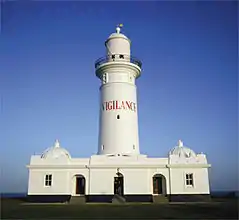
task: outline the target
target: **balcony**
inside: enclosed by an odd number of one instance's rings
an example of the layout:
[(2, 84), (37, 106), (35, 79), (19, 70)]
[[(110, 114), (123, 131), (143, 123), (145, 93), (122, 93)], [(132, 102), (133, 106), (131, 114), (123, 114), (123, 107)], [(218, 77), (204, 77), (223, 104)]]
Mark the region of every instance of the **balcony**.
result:
[(95, 65), (95, 69), (96, 69), (103, 64), (110, 62), (118, 62), (123, 63), (121, 62), (131, 63), (137, 65), (140, 69), (142, 65), (142, 62), (138, 59), (128, 55), (118, 54), (112, 54), (114, 55), (110, 55), (108, 56), (102, 57), (96, 60)]

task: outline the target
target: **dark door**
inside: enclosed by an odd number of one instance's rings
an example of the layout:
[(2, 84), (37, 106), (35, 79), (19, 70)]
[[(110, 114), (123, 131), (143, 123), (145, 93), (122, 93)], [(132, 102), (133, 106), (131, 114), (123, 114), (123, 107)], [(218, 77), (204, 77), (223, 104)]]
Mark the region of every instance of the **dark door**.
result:
[(114, 194), (120, 195), (123, 196), (123, 189), (124, 191), (123, 187), (124, 189), (123, 184), (123, 177), (114, 177)]
[(162, 186), (162, 177), (158, 177), (158, 194), (162, 194), (163, 193)]
[(158, 178), (157, 177), (153, 177), (153, 194), (158, 194)]
[(162, 177), (153, 177), (153, 194), (162, 194), (163, 193), (162, 186)]
[(85, 178), (83, 177), (76, 177), (76, 194), (84, 195), (85, 193)]

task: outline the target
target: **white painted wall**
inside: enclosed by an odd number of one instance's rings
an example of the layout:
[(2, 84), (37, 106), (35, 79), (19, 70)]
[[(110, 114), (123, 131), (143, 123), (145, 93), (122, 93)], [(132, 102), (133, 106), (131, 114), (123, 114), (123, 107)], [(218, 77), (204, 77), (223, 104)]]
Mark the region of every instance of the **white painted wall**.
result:
[(114, 187), (113, 182), (114, 184), (114, 179), (115, 173), (116, 175), (115, 169), (94, 169), (94, 168), (90, 170), (90, 192), (88, 192), (92, 195), (105, 195), (114, 194)]
[[(167, 188), (169, 187), (168, 174), (168, 169), (161, 169), (163, 170), (144, 168), (123, 168), (118, 171), (124, 176), (124, 194), (136, 195), (149, 194), (153, 194), (153, 182), (152, 182), (154, 174), (162, 174), (166, 176), (166, 180)], [(104, 168), (106, 169), (91, 169), (90, 180), (91, 180), (90, 185), (90, 194), (97, 195), (110, 195), (114, 194), (114, 178), (116, 175), (117, 169), (110, 169)]]
[[(207, 168), (171, 168), (170, 170), (171, 184), (171, 194), (210, 194), (208, 177), (208, 172)], [(186, 173), (193, 173), (194, 184), (193, 187), (189, 186), (186, 185)]]
[[(136, 92), (136, 86), (131, 84), (125, 83), (111, 83), (101, 86), (101, 95), (100, 108), (101, 108), (99, 139), (99, 154), (139, 154), (139, 148), (138, 125), (138, 110)], [(104, 103), (108, 102), (114, 100), (118, 102), (119, 107), (123, 101), (126, 106), (126, 100), (129, 104), (131, 102), (135, 103), (136, 111), (133, 111), (129, 109), (117, 109), (107, 110), (103, 108)], [(119, 115), (120, 119), (117, 119), (117, 115)]]
[(151, 194), (150, 189), (150, 184), (148, 180), (148, 169), (144, 169), (140, 168), (142, 169), (123, 169), (120, 171), (124, 176), (124, 194)]
[[(69, 190), (69, 176), (67, 170), (45, 169), (39, 169), (31, 170), (30, 168), (29, 177), (28, 194), (31, 195), (51, 195), (56, 194), (54, 195), (67, 194), (72, 194)], [(52, 174), (52, 186), (45, 186), (45, 175), (47, 175), (48, 174)]]
[[(110, 194), (114, 194), (114, 178), (116, 175), (116, 168), (101, 168), (103, 169), (95, 168), (91, 168), (89, 173), (88, 169), (56, 170), (48, 169), (34, 169), (29, 171), (29, 179), (28, 194), (42, 195), (53, 194), (68, 194), (75, 195), (75, 185), (76, 175), (82, 175), (85, 177), (86, 183), (85, 193), (99, 195)], [(166, 179), (166, 188), (167, 194), (210, 194), (207, 168), (164, 168), (160, 169), (156, 168), (123, 168), (119, 171), (124, 175), (124, 194), (153, 194), (153, 188), (152, 179), (155, 174), (162, 174)], [(193, 173), (194, 177), (194, 186), (190, 187), (186, 186), (185, 177), (186, 173)], [(52, 174), (52, 186), (45, 186), (45, 174)]]

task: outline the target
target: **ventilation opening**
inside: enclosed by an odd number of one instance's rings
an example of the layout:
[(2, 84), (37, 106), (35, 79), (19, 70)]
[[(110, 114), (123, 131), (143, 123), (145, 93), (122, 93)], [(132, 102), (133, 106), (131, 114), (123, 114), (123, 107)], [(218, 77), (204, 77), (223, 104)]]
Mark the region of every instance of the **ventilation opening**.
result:
[(117, 119), (120, 119), (120, 115), (117, 115)]

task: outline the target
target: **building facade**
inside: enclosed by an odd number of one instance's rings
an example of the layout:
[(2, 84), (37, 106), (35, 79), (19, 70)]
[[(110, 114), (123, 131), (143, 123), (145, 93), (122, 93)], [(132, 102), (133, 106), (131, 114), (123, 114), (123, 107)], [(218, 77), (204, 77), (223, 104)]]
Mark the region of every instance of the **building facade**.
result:
[(72, 158), (70, 154), (66, 149), (61, 147), (59, 141), (56, 141), (54, 145), (43, 152), (42, 155), (33, 155), (28, 166), (29, 171), (28, 194), (29, 199), (33, 201), (69, 201), (73, 198), (80, 197), (84, 197), (86, 201), (95, 201), (110, 202), (117, 196), (127, 201), (154, 201), (155, 198), (165, 198), (170, 201), (201, 200), (209, 197), (210, 193), (208, 170), (210, 166), (207, 162), (206, 155), (202, 154), (197, 154), (192, 150), (184, 145), (181, 139), (178, 143), (169, 153), (166, 158), (148, 158), (147, 155), (140, 154), (138, 130), (138, 113), (137, 94), (135, 82), (137, 78), (141, 76), (141, 69), (142, 63), (137, 59), (130, 55), (131, 42), (126, 36), (121, 33), (120, 27), (116, 27), (116, 33), (111, 34), (105, 43), (106, 49), (106, 56), (97, 60), (95, 64), (96, 76), (101, 80), (100, 93), (99, 142), (97, 155), (93, 155), (89, 158)]

